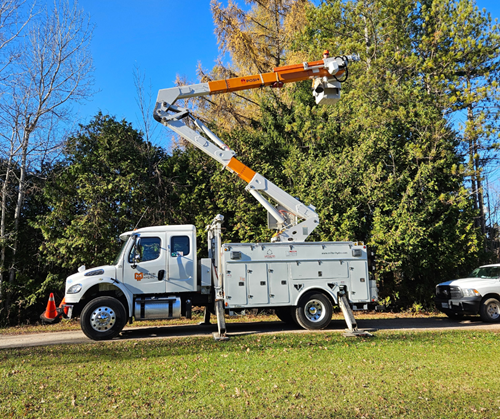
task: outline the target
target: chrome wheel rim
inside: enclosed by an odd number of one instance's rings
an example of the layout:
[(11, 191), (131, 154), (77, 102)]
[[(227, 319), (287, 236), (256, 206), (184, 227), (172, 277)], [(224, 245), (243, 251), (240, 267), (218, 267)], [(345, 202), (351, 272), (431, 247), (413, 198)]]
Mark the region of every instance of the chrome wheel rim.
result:
[(304, 312), (307, 319), (311, 322), (315, 323), (320, 321), (324, 318), (325, 314), (325, 308), (322, 302), (318, 300), (311, 300), (306, 303), (304, 308)]
[(500, 316), (500, 308), (498, 304), (496, 303), (489, 303), (487, 307), (487, 312), (489, 316), (492, 320), (497, 320)]
[(116, 319), (116, 315), (114, 310), (106, 306), (102, 306), (95, 309), (92, 313), (90, 319), (90, 323), (92, 328), (96, 331), (100, 332), (104, 332), (110, 329), (115, 325)]

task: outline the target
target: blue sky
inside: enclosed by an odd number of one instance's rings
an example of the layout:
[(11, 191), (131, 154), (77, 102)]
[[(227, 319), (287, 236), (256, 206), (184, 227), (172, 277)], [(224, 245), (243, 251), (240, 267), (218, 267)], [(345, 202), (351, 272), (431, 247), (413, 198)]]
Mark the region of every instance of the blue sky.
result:
[(205, 68), (212, 67), (218, 53), (209, 0), (80, 0), (79, 4), (90, 16), (95, 26), (92, 49), (95, 71), (95, 87), (98, 91), (89, 102), (82, 106), (74, 107), (79, 119), (86, 123), (100, 110), (104, 113), (114, 115), (119, 119), (124, 118), (135, 125), (140, 119), (137, 105), (133, 74), (136, 66), (145, 77), (147, 90), (151, 86), (154, 100), (159, 89), (173, 86), (177, 74), (184, 75), (195, 82), (197, 62), (201, 61)]
[[(146, 88), (150, 83), (154, 100), (159, 89), (173, 86), (177, 74), (182, 75), (196, 83), (196, 63), (201, 62), (204, 68), (211, 68), (218, 55), (218, 51), (210, 8), (210, 0), (80, 0), (79, 4), (90, 16), (95, 26), (92, 48), (95, 70), (95, 88), (100, 91), (85, 105), (74, 106), (78, 119), (85, 124), (99, 111), (113, 115), (120, 119), (124, 118), (138, 128), (140, 119), (136, 101), (136, 90), (134, 86), (133, 73), (136, 66), (146, 76)], [(500, 19), (500, 0), (475, 0), (479, 8), (486, 8), (493, 16)], [(239, 0), (239, 4), (244, 4), (244, 0)]]

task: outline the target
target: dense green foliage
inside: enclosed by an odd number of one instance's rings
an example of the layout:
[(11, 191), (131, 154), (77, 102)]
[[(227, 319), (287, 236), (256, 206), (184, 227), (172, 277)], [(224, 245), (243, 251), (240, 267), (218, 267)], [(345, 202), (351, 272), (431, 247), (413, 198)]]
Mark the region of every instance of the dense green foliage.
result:
[[(398, 301), (398, 307), (415, 303), (431, 305), (435, 284), (467, 273), (473, 267), (495, 256), (485, 251), (486, 234), (482, 204), (481, 173), (488, 151), (495, 150), (498, 104), (499, 28), (469, 0), (446, 3), (435, 1), (352, 1), (330, 0), (308, 8), (306, 26), (295, 36), (290, 51), (317, 59), (327, 46), (334, 54), (360, 52), (361, 62), (351, 64), (347, 81), (342, 86), (342, 99), (333, 106), (317, 106), (311, 95), (309, 82), (299, 83), (283, 91), (265, 90), (254, 101), (261, 109), (252, 121), (227, 131), (221, 123), (210, 127), (237, 153), (240, 160), (302, 201), (316, 207), (321, 221), (310, 240), (361, 240), (374, 248), (378, 256), (378, 277), (381, 297)], [(30, 188), (20, 234), (26, 236), (18, 269), (9, 310), (0, 312), (0, 323), (37, 318), (48, 290), (61, 292), (65, 276), (84, 263), (88, 266), (111, 263), (119, 247), (118, 234), (137, 226), (168, 224), (195, 224), (198, 230), (200, 254), (205, 252), (204, 228), (218, 212), (225, 216), (224, 241), (267, 242), (273, 233), (266, 228), (266, 211), (244, 190), (245, 184), (232, 173), (222, 171), (215, 161), (190, 146), (175, 148), (170, 154), (146, 141), (129, 123), (99, 114), (67, 140), (63, 159), (56, 166), (44, 168), (44, 181), (32, 174), (38, 189)], [(465, 115), (465, 124), (456, 124), (457, 115)]]
[[(63, 345), (5, 350), (0, 351), (0, 390), (3, 395), (0, 411), (2, 417), (47, 417), (56, 418), (79, 417), (126, 418), (145, 417), (240, 418), (244, 417), (275, 418), (305, 417), (360, 418), (402, 417), (407, 418), (496, 418), (500, 412), (498, 401), (499, 391), (498, 337), (494, 332), (450, 331), (446, 332), (392, 333), (378, 333), (376, 338), (347, 340), (337, 332), (266, 335), (241, 335), (223, 343), (215, 342), (210, 338), (190, 338), (115, 342), (79, 345)], [(64, 379), (58, 366), (64, 366), (72, 375)]]
[[(100, 114), (74, 136), (68, 139), (65, 152), (66, 158), (62, 167), (55, 168), (53, 175), (45, 186), (45, 199), (51, 210), (49, 214), (40, 218), (38, 226), (44, 234), (43, 254), (48, 262), (55, 262), (63, 268), (70, 268), (86, 263), (91, 266), (102, 263), (109, 262), (116, 249), (116, 239), (122, 232), (133, 229), (146, 208), (157, 205), (154, 198), (158, 193), (157, 171), (159, 162), (164, 158), (164, 153), (159, 149), (144, 142), (140, 133), (124, 122), (120, 123), (110, 117)], [(161, 220), (154, 219), (161, 212), (161, 208), (147, 214), (146, 219), (150, 224)]]

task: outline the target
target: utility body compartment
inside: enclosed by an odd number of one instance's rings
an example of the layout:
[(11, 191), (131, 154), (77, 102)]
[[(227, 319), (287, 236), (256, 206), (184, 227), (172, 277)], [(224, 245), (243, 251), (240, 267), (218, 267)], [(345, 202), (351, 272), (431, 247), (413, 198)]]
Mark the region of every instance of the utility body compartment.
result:
[(351, 242), (304, 242), (302, 243), (268, 243), (248, 244), (230, 243), (222, 245), (222, 270), (225, 307), (229, 309), (263, 307), (296, 306), (301, 295), (308, 290), (317, 289), (329, 294), (335, 303), (337, 303), (337, 294), (341, 287), (347, 290), (351, 303), (365, 304), (375, 302), (377, 298), (375, 285), (371, 283), (367, 260), (368, 259), (366, 246)]

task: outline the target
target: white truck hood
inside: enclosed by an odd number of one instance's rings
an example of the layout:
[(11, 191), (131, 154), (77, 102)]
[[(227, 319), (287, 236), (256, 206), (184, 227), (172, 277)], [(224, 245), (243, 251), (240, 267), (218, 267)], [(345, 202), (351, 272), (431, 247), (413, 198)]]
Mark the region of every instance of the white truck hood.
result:
[(470, 286), (474, 285), (478, 286), (482, 284), (487, 284), (496, 283), (500, 281), (500, 279), (496, 278), (495, 279), (475, 278), (464, 278), (460, 279), (457, 279), (441, 283), (438, 285), (448, 285), (464, 287), (465, 286)]
[(453, 280), (445, 282), (438, 284), (438, 286), (457, 286), (463, 289), (470, 288), (476, 289), (479, 292), (484, 295), (482, 291), (487, 289), (489, 290), (493, 287), (500, 289), (500, 278), (475, 278), (465, 278)]
[[(77, 283), (81, 283), (88, 280), (94, 281), (100, 277), (112, 278), (116, 279), (116, 266), (112, 265), (102, 266), (96, 267), (79, 272), (67, 277), (66, 284), (67, 287), (73, 284)], [(104, 272), (97, 275), (86, 276), (86, 274), (99, 271), (100, 269)]]

